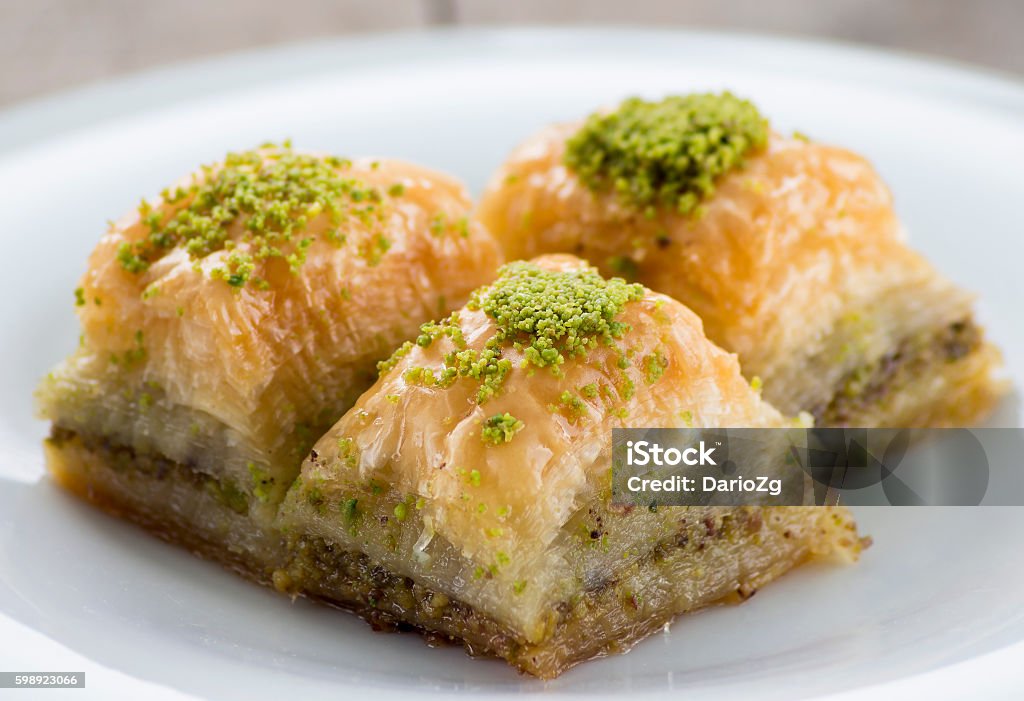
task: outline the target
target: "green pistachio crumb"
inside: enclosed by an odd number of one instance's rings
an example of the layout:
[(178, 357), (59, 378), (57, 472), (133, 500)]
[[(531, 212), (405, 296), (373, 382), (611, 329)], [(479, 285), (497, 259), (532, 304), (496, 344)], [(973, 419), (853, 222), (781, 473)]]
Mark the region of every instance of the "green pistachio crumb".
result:
[(663, 376), (664, 372), (668, 365), (668, 358), (660, 351), (646, 356), (644, 360), (645, 377), (647, 384), (654, 384)]
[(320, 507), (324, 501), (324, 497), (320, 488), (316, 486), (311, 486), (306, 491), (306, 500), (309, 505), (315, 508)]
[(623, 372), (621, 385), (618, 389), (620, 396), (623, 400), (628, 401), (635, 396), (635, 382), (624, 373)]
[(714, 191), (715, 179), (741, 165), (746, 154), (766, 146), (769, 131), (767, 122), (752, 103), (725, 92), (671, 96), (658, 101), (631, 98), (623, 101), (614, 112), (592, 114), (566, 145), (565, 163), (593, 191), (613, 191), (626, 204), (643, 210), (646, 216), (652, 216), (654, 206), (670, 206), (682, 214), (694, 213), (701, 201)]
[(219, 482), (212, 480), (206, 483), (206, 488), (211, 495), (221, 503), (239, 514), (244, 514), (248, 512), (249, 505), (248, 500), (244, 492), (238, 488), (236, 484), (230, 480), (226, 480)]
[(499, 341), (514, 340), (526, 341), (526, 356), (533, 364), (543, 367), (564, 363), (567, 357), (582, 356), (600, 340), (608, 343), (621, 337), (630, 327), (614, 319), (628, 302), (642, 299), (643, 287), (617, 279), (606, 280), (591, 269), (563, 272), (547, 271), (529, 263), (515, 263), (504, 266), (498, 280), (491, 286), (473, 294), (470, 309), (480, 309), (496, 321)]
[[(259, 261), (281, 257), (295, 273), (304, 263), (313, 238), (301, 235), (311, 219), (325, 212), (335, 226), (354, 218), (368, 225), (381, 220), (380, 193), (362, 181), (345, 174), (352, 164), (346, 159), (295, 153), (288, 142), (281, 145), (266, 144), (260, 148), (227, 155), (221, 168), (204, 167), (204, 177), (185, 190), (180, 188), (164, 200), (175, 209), (161, 212), (145, 201), (139, 206), (140, 220), (149, 233), (141, 239), (121, 243), (116, 258), (128, 273), (140, 274), (175, 247), (183, 247), (195, 263), (216, 251), (229, 251), (225, 266), (214, 267), (211, 276), (239, 289), (251, 282), (259, 290), (270, 285), (253, 274)], [(388, 247), (377, 244), (368, 256), (381, 255)], [(247, 244), (247, 251), (235, 250), (241, 241)], [(327, 238), (336, 242), (339, 237), (332, 232)]]
[(344, 465), (351, 468), (355, 467), (358, 463), (358, 451), (352, 438), (342, 437), (337, 441), (338, 449), (338, 460)]
[(515, 434), (524, 428), (524, 423), (507, 412), (503, 414), (497, 414), (489, 418), (485, 423), (481, 433), (481, 437), (483, 441), (492, 445), (499, 445), (511, 441)]
[(432, 217), (429, 227), (432, 234), (436, 236), (442, 236), (447, 227), (447, 218), (445, 212), (439, 212)]
[(84, 293), (84, 289), (81, 287), (79, 287), (74, 290), (75, 302), (75, 306), (84, 306), (86, 303)]
[(567, 390), (560, 395), (560, 403), (568, 412), (569, 418), (577, 419), (587, 414), (589, 410), (587, 404), (578, 396)]
[(134, 347), (121, 353), (112, 353), (110, 356), (110, 362), (115, 365), (121, 365), (127, 368), (133, 366), (142, 361), (146, 358), (146, 350), (144, 346), (144, 338), (142, 330), (137, 330), (134, 336), (135, 343)]
[(341, 513), (346, 523), (351, 524), (356, 518), (358, 514), (358, 500), (354, 498), (350, 498), (341, 503), (340, 508)]
[(397, 365), (401, 358), (407, 355), (415, 345), (411, 341), (406, 341), (394, 351), (388, 359), (377, 362), (378, 373), (381, 376), (385, 375)]
[(436, 369), (416, 367), (406, 369), (403, 378), (408, 382), (430, 386), (449, 387), (461, 376), (478, 381), (477, 402), (481, 405), (499, 392), (507, 375), (512, 369), (512, 362), (502, 354), (510, 345), (522, 350), (527, 364), (548, 369), (558, 376), (566, 360), (585, 356), (588, 351), (600, 344), (612, 346), (630, 329), (629, 325), (616, 319), (627, 303), (641, 299), (644, 293), (642, 285), (628, 283), (620, 278), (604, 279), (592, 268), (569, 271), (548, 271), (526, 261), (503, 265), (495, 282), (474, 292), (467, 306), (471, 311), (482, 311), (495, 322), (495, 333), (480, 350), (466, 348), (457, 313), (443, 321), (424, 324), (415, 342), (408, 342), (394, 352), (391, 358), (378, 364), (381, 374), (388, 372), (416, 346), (426, 348), (442, 337), (449, 338), (455, 348), (445, 354), (443, 367)]
[(395, 506), (393, 512), (395, 517), (399, 522), (404, 521), (407, 516), (407, 507), (405, 503), (400, 502)]
[(363, 245), (360, 249), (360, 255), (372, 266), (378, 265), (383, 259), (384, 255), (391, 247), (391, 241), (382, 234), (378, 234), (370, 240), (368, 244)]
[(276, 480), (266, 470), (262, 469), (254, 462), (249, 461), (247, 466), (253, 482), (253, 495), (262, 503), (268, 502), (271, 496), (271, 490)]

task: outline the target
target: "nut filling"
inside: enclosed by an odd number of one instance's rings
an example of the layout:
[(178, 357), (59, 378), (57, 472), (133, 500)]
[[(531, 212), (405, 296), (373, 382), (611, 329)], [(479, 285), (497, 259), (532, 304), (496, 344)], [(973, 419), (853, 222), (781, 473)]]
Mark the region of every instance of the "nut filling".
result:
[[(170, 541), (183, 543), (196, 553), (292, 596), (302, 595), (358, 614), (377, 631), (418, 631), (429, 645), (460, 644), (473, 656), (501, 657), (526, 672), (550, 679), (580, 661), (627, 649), (680, 613), (711, 604), (740, 602), (752, 596), (760, 586), (816, 553), (815, 539), (837, 528), (849, 547), (860, 548), (853, 525), (837, 512), (817, 530), (801, 531), (807, 521), (793, 510), (750, 507), (687, 509), (678, 520), (676, 529), (655, 542), (632, 565), (610, 576), (603, 570), (579, 576), (573, 594), (550, 607), (543, 641), (532, 643), (473, 606), (377, 564), (362, 552), (344, 549), (312, 535), (266, 533), (243, 554), (239, 547), (252, 527), (244, 514), (245, 500), (232, 498), (237, 490), (185, 465), (119, 445), (103, 437), (83, 435), (55, 426), (48, 444), (63, 454), (70, 479), (96, 503), (134, 521)], [(227, 540), (236, 544), (224, 546), (225, 522), (212, 529), (188, 528), (172, 512), (183, 505), (186, 512), (210, 502), (211, 496), (227, 519)], [(155, 491), (169, 495), (167, 503), (155, 507), (134, 495)], [(594, 637), (594, 626), (619, 629), (621, 636)], [(724, 578), (712, 575), (727, 560), (733, 573)], [(630, 516), (602, 510), (602, 521)], [(766, 568), (764, 557), (777, 558)]]
[(970, 319), (948, 325), (936, 333), (906, 339), (894, 350), (870, 365), (857, 368), (838, 383), (834, 397), (827, 405), (817, 407), (811, 412), (817, 424), (833, 426), (850, 425), (880, 402), (884, 402), (887, 396), (910, 384), (927, 372), (930, 366), (955, 362), (982, 348), (982, 334), (980, 328)]

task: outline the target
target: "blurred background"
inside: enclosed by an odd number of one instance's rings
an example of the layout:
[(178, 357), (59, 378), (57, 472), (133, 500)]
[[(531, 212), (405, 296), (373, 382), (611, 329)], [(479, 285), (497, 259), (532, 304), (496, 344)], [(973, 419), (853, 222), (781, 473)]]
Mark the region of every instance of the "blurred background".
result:
[(930, 54), (1024, 75), (1024, 0), (651, 0), (376, 0), (288, 0), (281, 2), (245, 0), (0, 0), (0, 107), (54, 91), (158, 65), (263, 46), (363, 32), (464, 25), (567, 24), (678, 26), (765, 32), (815, 38), (831, 38)]

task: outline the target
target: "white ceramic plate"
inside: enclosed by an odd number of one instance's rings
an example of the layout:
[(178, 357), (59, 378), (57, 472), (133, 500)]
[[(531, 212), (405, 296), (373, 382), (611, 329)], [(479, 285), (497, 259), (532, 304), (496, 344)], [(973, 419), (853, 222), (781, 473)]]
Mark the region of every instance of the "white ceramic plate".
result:
[[(627, 95), (727, 88), (754, 99), (782, 130), (797, 129), (870, 156), (890, 184), (915, 244), (956, 280), (981, 293), (982, 316), (1004, 350), (1017, 387), (1024, 371), (1024, 273), (1024, 88), (1011, 82), (949, 66), (856, 49), (751, 37), (677, 32), (519, 31), (387, 36), (262, 52), (151, 73), (37, 103), (0, 115), (0, 232), (4, 265), (0, 286), (0, 670), (87, 671), (87, 688), (72, 697), (193, 695), (236, 699), (397, 698), (543, 693), (547, 696), (795, 699), (834, 694), (958, 696), (966, 690), (1019, 696), (1024, 690), (1024, 559), (1018, 531), (1024, 508), (862, 509), (857, 519), (876, 542), (857, 567), (808, 567), (767, 588), (746, 606), (716, 609), (686, 618), (626, 655), (586, 664), (547, 684), (520, 676), (500, 662), (469, 660), (460, 649), (428, 650), (416, 636), (381, 636), (348, 614), (278, 597), (113, 520), (60, 493), (43, 475), (39, 443), (47, 428), (31, 416), (32, 386), (77, 340), (71, 292), (105, 223), (194, 166), (232, 149), (290, 136), (302, 147), (407, 158), (458, 174), (477, 191), (513, 144), (546, 122), (574, 117)], [(1018, 426), (1015, 401), (1009, 401), (996, 421)]]

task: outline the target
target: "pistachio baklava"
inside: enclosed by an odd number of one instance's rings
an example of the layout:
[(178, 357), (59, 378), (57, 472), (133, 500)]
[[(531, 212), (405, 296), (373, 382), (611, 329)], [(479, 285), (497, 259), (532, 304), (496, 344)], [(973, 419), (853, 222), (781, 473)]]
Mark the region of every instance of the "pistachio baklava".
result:
[(582, 660), (625, 650), (683, 612), (718, 602), (743, 600), (766, 583), (808, 559), (855, 560), (862, 545), (849, 512), (840, 507), (703, 507), (635, 508), (611, 503), (611, 428), (616, 427), (777, 427), (788, 423), (741, 375), (737, 358), (707, 340), (699, 317), (675, 300), (618, 278), (607, 279), (573, 256), (550, 256), (506, 265), (495, 282), (474, 292), (467, 305), (440, 321), (424, 324), (418, 337), (380, 364), (380, 379), (313, 448), (278, 515), (278, 527), (289, 536), (289, 563), (274, 573), (274, 584), (283, 591), (303, 594), (354, 610), (380, 626), (405, 626), (462, 642), (473, 653), (499, 656), (524, 671), (549, 679)]
[(463, 304), (472, 289), (494, 278), (501, 253), (491, 237), (468, 219), (471, 203), (462, 185), (446, 176), (398, 161), (356, 161), (295, 151), (286, 143), (234, 154), (189, 176), (111, 226), (94, 250), (76, 296), (82, 333), (79, 348), (44, 380), (37, 393), (42, 414), (53, 422), (45, 452), (50, 470), (62, 485), (163, 535), (258, 578), (266, 579), (285, 557), (281, 540), (271, 523), (309, 448), (376, 379), (376, 363), (417, 332), (421, 324)]
[(607, 274), (620, 274), (682, 301), (702, 318), (709, 339), (738, 355), (747, 378), (764, 386), (765, 397), (786, 414), (808, 410), (821, 426), (968, 426), (984, 417), (1002, 392), (996, 371), (1001, 359), (973, 316), (971, 295), (955, 286), (906, 245), (890, 192), (866, 159), (843, 149), (775, 132), (754, 105), (730, 93), (672, 96), (656, 102), (633, 98), (580, 122), (549, 127), (520, 146), (494, 175), (478, 210), (483, 223), (498, 237), (510, 259), (562, 251), (586, 258)]

